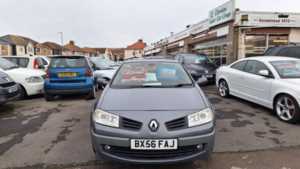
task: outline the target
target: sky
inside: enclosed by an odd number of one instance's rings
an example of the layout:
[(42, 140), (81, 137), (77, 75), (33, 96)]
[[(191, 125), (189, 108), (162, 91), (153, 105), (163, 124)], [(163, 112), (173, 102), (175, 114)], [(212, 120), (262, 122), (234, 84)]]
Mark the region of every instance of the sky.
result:
[[(64, 36), (64, 44), (73, 39), (78, 46), (103, 47), (125, 47), (130, 44), (141, 38), (148, 43), (157, 41), (167, 36), (172, 32), (178, 32), (184, 29), (186, 25), (196, 23), (208, 17), (208, 11), (226, 2), (228, 0), (1, 0), (0, 11), (0, 36), (8, 34), (15, 34), (29, 37), (40, 42), (49, 41), (60, 43), (60, 36), (58, 32), (63, 32)], [(294, 12), (300, 12), (300, 0), (236, 0), (237, 7), (242, 10), (259, 11)]]

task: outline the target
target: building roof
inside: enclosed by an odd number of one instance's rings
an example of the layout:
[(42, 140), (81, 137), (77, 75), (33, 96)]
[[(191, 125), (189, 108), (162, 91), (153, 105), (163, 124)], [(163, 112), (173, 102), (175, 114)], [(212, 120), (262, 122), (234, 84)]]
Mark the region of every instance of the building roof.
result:
[(142, 39), (139, 39), (138, 41), (128, 46), (127, 45), (127, 49), (132, 50), (142, 50), (146, 47), (146, 43), (144, 43)]
[(96, 48), (84, 47), (85, 48), (81, 48), (81, 51), (85, 53), (92, 53), (97, 54), (98, 52)]
[(37, 42), (29, 38), (17, 35), (6, 35), (1, 37), (0, 38), (3, 42), (4, 41), (8, 42), (9, 44), (16, 45), (20, 45), (24, 46), (28, 44), (29, 42), (35, 45), (39, 42)]
[(62, 48), (61, 45), (57, 44), (58, 43), (50, 42), (49, 41), (47, 42), (41, 43), (44, 45), (52, 49), (53, 50), (60, 50)]

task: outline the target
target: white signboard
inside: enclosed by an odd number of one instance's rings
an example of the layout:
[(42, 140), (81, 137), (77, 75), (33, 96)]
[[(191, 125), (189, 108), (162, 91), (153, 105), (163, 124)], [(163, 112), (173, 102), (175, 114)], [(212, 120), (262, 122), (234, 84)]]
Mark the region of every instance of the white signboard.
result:
[(198, 23), (191, 26), (190, 34), (193, 34), (194, 35), (202, 32), (209, 29), (209, 20), (205, 20), (203, 21)]
[(234, 0), (231, 0), (226, 3), (214, 9), (209, 12), (209, 26), (212, 27), (228, 21), (233, 20), (234, 16), (235, 4)]
[(300, 27), (300, 14), (290, 13), (291, 14), (287, 13), (282, 14), (280, 13), (274, 13), (254, 12), (239, 12), (241, 13), (237, 14), (237, 24), (241, 26), (248, 26), (267, 27)]
[(183, 39), (189, 36), (190, 35), (189, 30), (191, 29), (187, 29), (183, 31), (175, 34), (174, 35), (169, 37), (168, 39), (168, 43), (170, 43), (178, 41)]

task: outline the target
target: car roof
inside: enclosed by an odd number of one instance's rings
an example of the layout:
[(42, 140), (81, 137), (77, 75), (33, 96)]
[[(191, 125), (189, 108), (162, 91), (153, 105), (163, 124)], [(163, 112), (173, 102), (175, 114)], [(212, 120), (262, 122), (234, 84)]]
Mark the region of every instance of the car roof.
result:
[(124, 63), (134, 63), (149, 62), (161, 62), (176, 63), (180, 63), (176, 60), (164, 59), (141, 59), (139, 60), (132, 60), (124, 61)]
[(74, 57), (72, 58), (76, 57), (81, 58), (86, 58), (86, 56), (78, 55), (58, 55), (56, 56), (51, 56), (51, 58), (61, 58)]
[(298, 59), (289, 57), (279, 56), (259, 56), (255, 57), (251, 57), (243, 59), (244, 60), (255, 60), (265, 62), (275, 61), (286, 60), (300, 60)]

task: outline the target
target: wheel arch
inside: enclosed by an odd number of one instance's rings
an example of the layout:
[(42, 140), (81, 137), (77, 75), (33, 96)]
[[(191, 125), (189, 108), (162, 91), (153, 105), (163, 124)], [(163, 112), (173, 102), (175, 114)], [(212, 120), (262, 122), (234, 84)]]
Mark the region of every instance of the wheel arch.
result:
[(279, 92), (281, 93), (277, 93), (273, 98), (272, 105), (273, 105), (273, 109), (274, 109), (276, 102), (277, 99), (281, 96), (287, 95), (288, 96), (292, 98), (297, 102), (298, 102), (296, 98), (297, 97), (295, 97), (291, 94), (287, 92)]

